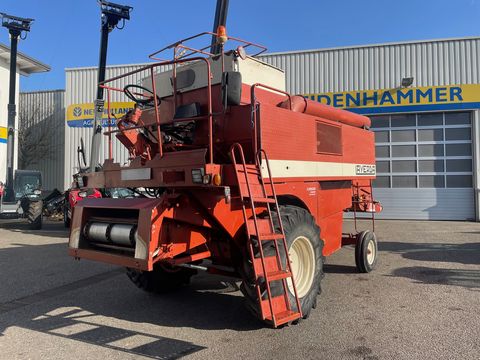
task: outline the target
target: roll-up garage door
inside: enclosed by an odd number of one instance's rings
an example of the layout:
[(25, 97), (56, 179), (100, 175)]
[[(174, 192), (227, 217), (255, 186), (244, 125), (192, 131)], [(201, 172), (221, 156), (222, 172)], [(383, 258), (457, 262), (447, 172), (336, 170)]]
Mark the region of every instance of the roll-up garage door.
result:
[(375, 133), (377, 168), (377, 178), (374, 182), (374, 195), (385, 206), (380, 218), (397, 219), (465, 220), (475, 219), (472, 162), (472, 114), (468, 112), (439, 112), (437, 113), (400, 114), (372, 116), (372, 129)]

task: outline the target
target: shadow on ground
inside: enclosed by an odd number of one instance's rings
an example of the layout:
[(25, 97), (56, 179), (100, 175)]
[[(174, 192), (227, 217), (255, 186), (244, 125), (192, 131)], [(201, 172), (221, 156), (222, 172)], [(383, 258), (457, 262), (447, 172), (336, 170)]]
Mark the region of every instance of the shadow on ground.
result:
[[(80, 341), (118, 351), (160, 359), (175, 359), (204, 349), (204, 347), (179, 339), (162, 336), (162, 327), (186, 327), (205, 330), (215, 330), (232, 329), (238, 331), (247, 331), (257, 329), (263, 326), (248, 313), (243, 304), (243, 298), (229, 293), (236, 291), (235, 287), (216, 280), (197, 279), (191, 286), (166, 295), (155, 295), (142, 292), (131, 284), (124, 273), (115, 270), (103, 274), (0, 305), (0, 336), (8, 328), (14, 326), (72, 340)], [(142, 324), (142, 328), (155, 330), (135, 331), (129, 323)], [(2, 317), (7, 316), (10, 311), (15, 311), (15, 317), (8, 317), (10, 321), (2, 321)], [(73, 296), (66, 295), (71, 291), (81, 289)], [(104, 318), (116, 319), (105, 324)], [(27, 311), (21, 311), (26, 305), (31, 305)], [(123, 326), (116, 325), (123, 322), (128, 322)], [(142, 343), (136, 345), (134, 338)]]
[[(0, 250), (0, 268), (4, 270), (0, 277), (0, 291), (21, 296), (23, 289), (35, 289), (36, 284), (41, 282), (53, 272), (62, 272), (64, 277), (53, 280), (58, 284), (67, 284), (45, 290), (45, 284), (31, 295), (21, 297), (4, 297), (6, 302), (0, 303), (0, 336), (9, 327), (18, 327), (134, 354), (163, 359), (177, 358), (203, 349), (203, 347), (184, 340), (162, 336), (162, 327), (187, 328), (206, 330), (216, 330), (231, 329), (237, 331), (248, 331), (264, 327), (245, 309), (243, 297), (237, 293), (238, 288), (225, 282), (225, 278), (216, 278), (212, 276), (195, 276), (191, 285), (173, 293), (162, 295), (148, 294), (136, 288), (128, 279), (121, 268), (91, 276), (78, 277), (75, 273), (81, 266), (90, 267), (89, 262), (76, 262), (67, 255), (67, 244), (62, 242), (53, 244), (27, 244), (22, 240)], [(33, 232), (27, 228), (27, 224), (9, 224), (7, 236), (14, 240), (19, 232), (52, 237), (67, 238), (68, 234), (63, 228), (63, 224), (47, 224), (43, 230)], [(154, 331), (139, 332), (132, 330), (139, 323), (152, 325), (144, 327)], [(13, 280), (14, 268), (25, 261), (22, 272)], [(131, 347), (131, 337), (141, 337), (143, 344)], [(115, 319), (107, 324), (98, 321), (98, 317)], [(68, 308), (67, 312), (57, 313), (59, 309)]]
[(343, 265), (331, 264), (325, 264), (324, 267), (324, 273), (341, 274), (357, 274), (359, 273), (356, 267), (354, 266)]
[(458, 286), (470, 289), (480, 289), (480, 270), (454, 269), (440, 269), (418, 266), (416, 267), (407, 267), (396, 269), (393, 271), (391, 276), (408, 278), (414, 280), (415, 283), (426, 284), (434, 284)]
[(458, 263), (468, 265), (480, 265), (480, 242), (476, 243), (423, 243), (384, 242), (379, 242), (379, 249), (382, 251), (387, 251), (401, 254), (402, 257), (407, 259), (421, 261)]
[(0, 220), (0, 229), (5, 229), (10, 231), (13, 233), (19, 233), (36, 236), (62, 238), (68, 239), (69, 234), (69, 230), (64, 227), (63, 223), (50, 221), (44, 222), (41, 230), (30, 230), (28, 222), (21, 220)]
[(80, 308), (69, 309), (56, 314), (48, 314), (42, 315), (30, 320), (21, 322), (14, 325), (28, 329), (70, 340), (74, 340), (98, 346), (139, 356), (143, 356), (158, 359), (177, 359), (183, 356), (205, 349), (205, 347), (186, 341), (161, 336), (152, 333), (135, 331), (119, 327), (110, 326), (99, 323), (95, 318), (95, 314), (90, 313)]
[[(115, 269), (75, 281), (11, 301), (0, 304), (0, 336), (9, 327), (18, 327), (68, 339), (75, 340), (133, 354), (162, 359), (173, 359), (202, 350), (204, 347), (183, 340), (163, 336), (161, 327), (190, 328), (205, 330), (216, 330), (231, 329), (237, 331), (249, 331), (263, 327), (245, 308), (243, 297), (237, 293), (238, 288), (233, 284), (225, 282), (225, 278), (218, 278), (211, 276), (195, 276), (191, 285), (173, 293), (162, 295), (153, 295), (137, 289), (128, 279), (123, 269)], [(67, 257), (65, 244), (46, 244), (31, 246), (20, 245), (0, 250), (0, 258), (2, 262), (28, 257), (47, 262), (49, 257)], [(3, 291), (14, 291), (15, 287), (31, 286), (31, 279), (22, 282), (23, 274), (18, 280), (5, 283)], [(132, 330), (135, 323), (154, 325), (152, 331), (140, 332)], [(140, 339), (141, 344), (132, 347), (132, 338)], [(107, 324), (98, 318), (115, 319)], [(123, 321), (127, 325), (119, 326)], [(39, 273), (37, 277), (46, 275)]]

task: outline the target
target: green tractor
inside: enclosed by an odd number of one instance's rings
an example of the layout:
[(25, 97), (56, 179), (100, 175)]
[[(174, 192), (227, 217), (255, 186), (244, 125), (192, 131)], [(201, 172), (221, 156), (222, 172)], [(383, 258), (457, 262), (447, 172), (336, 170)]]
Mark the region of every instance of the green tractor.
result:
[(42, 177), (40, 171), (24, 170), (15, 170), (13, 189), (14, 195), (14, 201), (4, 201), (9, 198), (6, 195), (7, 190), (0, 181), (0, 219), (16, 219), (23, 218), (27, 220), (32, 230), (38, 230), (42, 228), (42, 214), (43, 210), (42, 191)]

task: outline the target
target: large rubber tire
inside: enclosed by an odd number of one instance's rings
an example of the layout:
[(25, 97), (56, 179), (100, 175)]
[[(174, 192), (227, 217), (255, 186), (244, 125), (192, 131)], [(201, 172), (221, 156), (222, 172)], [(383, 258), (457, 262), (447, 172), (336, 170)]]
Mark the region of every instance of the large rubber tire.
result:
[(43, 218), (42, 214), (43, 210), (43, 201), (39, 200), (40, 201), (29, 201), (27, 210), (26, 215), (29, 225), (30, 229), (33, 230), (38, 230), (42, 229)]
[(70, 228), (71, 220), (68, 216), (68, 209), (67, 204), (64, 204), (63, 208), (64, 226), (66, 228)]
[(361, 273), (368, 273), (372, 271), (375, 267), (377, 263), (378, 247), (376, 237), (374, 233), (367, 230), (362, 232), (357, 235), (357, 241), (355, 249), (355, 259), (357, 270)]
[(143, 271), (127, 268), (127, 275), (132, 282), (139, 288), (147, 292), (156, 293), (167, 293), (178, 289), (185, 285), (188, 285), (191, 277), (197, 273), (195, 270), (184, 268), (179, 268), (179, 267), (166, 270), (167, 268), (157, 263), (154, 267), (153, 271)]
[[(316, 224), (314, 219), (308, 211), (302, 208), (294, 206), (280, 206), (280, 212), (288, 249), (291, 255), (293, 250), (296, 253), (292, 246), (295, 242), (299, 241), (311, 251), (313, 264), (302, 276), (309, 279), (300, 294), (298, 276), (296, 272), (297, 267), (292, 262), (292, 268), (296, 284), (303, 316), (304, 319), (308, 318), (312, 309), (316, 307), (317, 295), (321, 294), (321, 280), (323, 277), (323, 242), (320, 238), (320, 229)], [(247, 255), (244, 264), (242, 271), (244, 279), (241, 289), (246, 299), (248, 309), (253, 311), (256, 316), (260, 317), (260, 314), (255, 285), (255, 279), (251, 261)], [(276, 281), (271, 283), (271, 288), (272, 296), (277, 296), (283, 294), (283, 286), (281, 281)], [(275, 249), (273, 241), (263, 243), (264, 256), (275, 256)], [(293, 292), (293, 288), (289, 285), (288, 290), (291, 305), (293, 310), (297, 309), (295, 298)], [(286, 261), (286, 256), (280, 240), (278, 243), (283, 266), (285, 269)], [(277, 233), (280, 228), (276, 221), (277, 217), (275, 211), (271, 211)], [(267, 298), (266, 286), (264, 282), (261, 286), (263, 299)], [(297, 255), (296, 260), (300, 259)]]

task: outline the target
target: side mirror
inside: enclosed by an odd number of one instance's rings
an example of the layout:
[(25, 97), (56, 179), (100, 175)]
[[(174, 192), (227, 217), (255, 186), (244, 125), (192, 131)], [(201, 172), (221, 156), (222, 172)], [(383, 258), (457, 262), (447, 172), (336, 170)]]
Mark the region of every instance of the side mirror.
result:
[(222, 102), (225, 106), (228, 105), (240, 105), (241, 101), (242, 87), (242, 80), (241, 73), (232, 71), (228, 71), (223, 73), (222, 78)]

